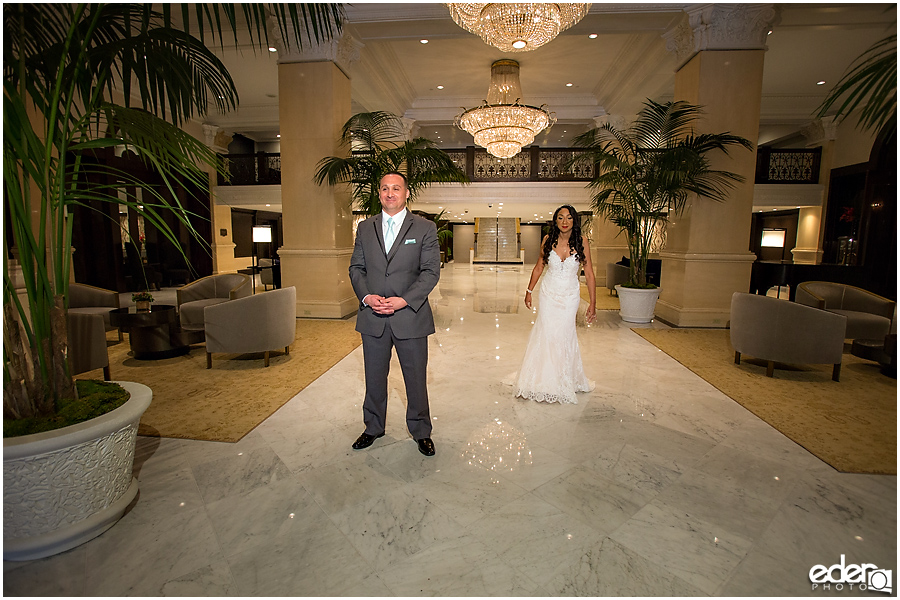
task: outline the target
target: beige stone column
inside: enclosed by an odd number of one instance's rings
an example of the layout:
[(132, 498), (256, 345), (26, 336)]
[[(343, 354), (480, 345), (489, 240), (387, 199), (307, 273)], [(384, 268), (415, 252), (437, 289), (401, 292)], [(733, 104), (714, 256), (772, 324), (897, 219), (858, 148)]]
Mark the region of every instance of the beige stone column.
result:
[[(234, 258), (234, 248), (231, 212), (231, 206), (217, 203), (218, 178), (217, 174), (212, 168), (206, 167), (209, 173), (210, 198), (211, 240), (211, 250), (213, 262), (213, 274), (235, 271)], [(211, 124), (203, 124), (203, 131), (205, 138), (205, 144), (214, 151), (220, 154), (227, 154), (232, 137), (219, 127)]]
[(826, 117), (812, 122), (800, 131), (808, 139), (807, 148), (822, 147), (818, 183), (823, 188), (821, 206), (800, 208), (798, 226), (798, 233), (796, 245), (792, 252), (794, 262), (802, 264), (820, 264), (824, 253), (823, 247), (824, 235), (824, 216), (827, 202), (830, 179), (830, 171), (833, 163), (834, 149), (837, 132), (837, 127), (834, 117)]
[(308, 44), (302, 52), (279, 49), (279, 102), (282, 172), (283, 245), (278, 251), (281, 262), (282, 287), (295, 286), (297, 291), (297, 317), (341, 318), (355, 312), (359, 304), (350, 284), (348, 269), (353, 247), (351, 207), (347, 188), (315, 185), (313, 178), (317, 163), (324, 157), (345, 154), (349, 149), (337, 146), (342, 127), (351, 115), (351, 88), (348, 65), (358, 52), (358, 46), (345, 34), (341, 39), (317, 46)]
[[(656, 317), (678, 327), (725, 327), (729, 321), (731, 297), (735, 291), (748, 291), (752, 261), (756, 258), (748, 249), (752, 210), (756, 152), (737, 147), (728, 156), (718, 153), (710, 155), (712, 167), (741, 174), (745, 181), (734, 188), (722, 204), (699, 198), (690, 199), (682, 216), (674, 218), (668, 228), (667, 247), (660, 255), (662, 262), (661, 294), (656, 309)], [(730, 133), (744, 137), (755, 144), (758, 138), (765, 37), (777, 14), (771, 5), (715, 4), (688, 9), (681, 25), (667, 34), (667, 48), (678, 53), (680, 67), (676, 73), (674, 98), (703, 106), (704, 114), (697, 125), (697, 132)]]

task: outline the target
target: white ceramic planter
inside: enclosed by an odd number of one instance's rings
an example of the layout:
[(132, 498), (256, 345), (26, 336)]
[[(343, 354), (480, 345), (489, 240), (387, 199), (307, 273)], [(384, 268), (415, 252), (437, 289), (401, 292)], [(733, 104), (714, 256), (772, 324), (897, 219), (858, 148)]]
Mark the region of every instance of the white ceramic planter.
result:
[(130, 382), (117, 382), (131, 393), (131, 398), (116, 410), (89, 421), (58, 430), (4, 440), (3, 475), (3, 560), (29, 560), (53, 555), (75, 547), (101, 534), (115, 524), (137, 493), (138, 486), (132, 472), (139, 420), (152, 401), (152, 391), (146, 385)]
[(662, 288), (648, 289), (630, 288), (617, 285), (615, 287), (619, 299), (620, 309), (619, 314), (622, 319), (627, 322), (642, 323), (648, 323), (652, 321), (655, 311), (655, 306)]

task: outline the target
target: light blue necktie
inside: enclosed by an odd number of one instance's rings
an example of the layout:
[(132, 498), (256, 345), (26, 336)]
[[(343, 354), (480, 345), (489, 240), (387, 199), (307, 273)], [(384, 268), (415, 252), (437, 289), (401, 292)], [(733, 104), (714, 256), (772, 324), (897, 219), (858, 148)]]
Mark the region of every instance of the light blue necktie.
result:
[(385, 251), (389, 252), (393, 244), (395, 238), (394, 227), (394, 222), (392, 217), (389, 217), (387, 221), (387, 230), (385, 234)]

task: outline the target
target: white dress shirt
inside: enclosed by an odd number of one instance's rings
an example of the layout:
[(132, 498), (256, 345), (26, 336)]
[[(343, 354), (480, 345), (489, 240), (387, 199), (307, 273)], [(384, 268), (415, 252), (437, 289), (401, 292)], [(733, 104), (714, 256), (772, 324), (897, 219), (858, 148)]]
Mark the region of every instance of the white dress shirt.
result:
[[(406, 217), (407, 209), (403, 208), (402, 210), (392, 217), (391, 217), (384, 212), (381, 213), (382, 217), (382, 227), (385, 245), (385, 252), (389, 253), (399, 234), (400, 229)], [(394, 239), (391, 246), (387, 246), (388, 224), (388, 219), (393, 218), (393, 225)]]

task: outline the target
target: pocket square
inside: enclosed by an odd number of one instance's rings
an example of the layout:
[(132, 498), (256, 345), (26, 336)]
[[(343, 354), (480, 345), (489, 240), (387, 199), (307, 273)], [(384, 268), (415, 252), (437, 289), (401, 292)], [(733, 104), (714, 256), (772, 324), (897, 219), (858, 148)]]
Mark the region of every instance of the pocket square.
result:
[(412, 238), (411, 238), (404, 240), (404, 244), (414, 244), (416, 243), (416, 239)]

